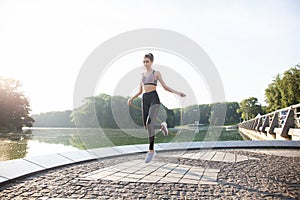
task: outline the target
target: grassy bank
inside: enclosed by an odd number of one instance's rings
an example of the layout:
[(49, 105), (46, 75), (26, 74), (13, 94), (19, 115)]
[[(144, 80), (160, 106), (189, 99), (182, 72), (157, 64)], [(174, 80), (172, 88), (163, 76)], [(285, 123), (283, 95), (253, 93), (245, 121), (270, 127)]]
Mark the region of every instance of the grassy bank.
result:
[[(130, 129), (126, 130), (114, 129), (104, 129), (102, 133), (94, 134), (92, 136), (89, 134), (80, 133), (78, 137), (73, 138), (73, 145), (81, 149), (86, 148), (88, 149), (101, 147), (112, 146), (128, 145), (137, 144), (148, 144), (147, 132), (142, 129)], [(169, 136), (165, 136), (160, 132), (157, 133), (155, 139), (155, 143), (176, 142), (206, 141), (220, 141), (239, 140), (243, 140), (243, 139), (237, 130), (231, 131), (227, 131), (224, 129), (218, 129), (207, 131), (208, 130), (203, 130), (196, 133), (192, 130), (182, 129), (181, 133), (179, 129), (169, 129)]]

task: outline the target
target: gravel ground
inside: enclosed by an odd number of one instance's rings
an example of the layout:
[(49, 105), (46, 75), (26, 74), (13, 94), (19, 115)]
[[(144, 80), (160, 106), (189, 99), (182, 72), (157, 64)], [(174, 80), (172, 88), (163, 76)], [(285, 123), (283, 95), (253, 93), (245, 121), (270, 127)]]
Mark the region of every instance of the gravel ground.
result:
[[(202, 185), (175, 183), (150, 183), (98, 180), (82, 180), (79, 176), (101, 168), (138, 159), (144, 159), (145, 155), (140, 154), (104, 159), (66, 166), (38, 173), (0, 186), (0, 199), (39, 199), (62, 198), (105, 199), (300, 199), (300, 157), (287, 157), (271, 155), (243, 150), (227, 150), (225, 151), (258, 158), (260, 160), (250, 160), (234, 163), (229, 163), (221, 162), (169, 157), (168, 155), (173, 155), (181, 152), (161, 152), (155, 159), (160, 162), (175, 163), (194, 166), (216, 168), (221, 169), (218, 175), (218, 185)], [(198, 151), (188, 151), (189, 153)]]

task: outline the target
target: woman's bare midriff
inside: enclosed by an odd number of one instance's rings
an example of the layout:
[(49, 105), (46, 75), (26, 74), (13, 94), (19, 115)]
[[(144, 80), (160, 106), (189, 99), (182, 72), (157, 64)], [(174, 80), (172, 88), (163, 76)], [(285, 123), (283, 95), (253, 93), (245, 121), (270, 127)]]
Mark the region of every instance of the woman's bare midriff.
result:
[(145, 85), (143, 86), (144, 92), (145, 93), (151, 92), (155, 90), (156, 90), (156, 86), (154, 85)]

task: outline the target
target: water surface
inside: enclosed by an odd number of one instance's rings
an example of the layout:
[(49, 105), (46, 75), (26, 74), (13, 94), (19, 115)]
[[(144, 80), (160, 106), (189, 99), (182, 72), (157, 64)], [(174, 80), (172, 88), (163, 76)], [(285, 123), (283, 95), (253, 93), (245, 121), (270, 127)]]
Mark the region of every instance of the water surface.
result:
[[(8, 160), (46, 154), (56, 153), (76, 150), (79, 149), (86, 149), (113, 146), (136, 144), (148, 144), (147, 132), (143, 129), (128, 129), (124, 130), (116, 129), (88, 129), (66, 128), (39, 128), (35, 127), (24, 131), (24, 133), (0, 133), (0, 161)], [(184, 129), (170, 129), (170, 136), (164, 136), (161, 132), (157, 131), (155, 141), (156, 143), (167, 142), (180, 142), (203, 141), (218, 141), (243, 140), (243, 139), (237, 130), (225, 131), (227, 130), (202, 130), (196, 133), (194, 130)]]

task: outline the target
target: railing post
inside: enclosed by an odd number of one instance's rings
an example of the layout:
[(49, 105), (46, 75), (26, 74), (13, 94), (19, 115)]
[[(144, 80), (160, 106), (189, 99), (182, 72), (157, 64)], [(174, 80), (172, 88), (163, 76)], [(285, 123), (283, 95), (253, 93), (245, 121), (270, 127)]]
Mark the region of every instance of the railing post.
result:
[(272, 121), (270, 125), (270, 127), (268, 133), (271, 134), (275, 134), (274, 130), (277, 126), (278, 128), (278, 112), (275, 111), (273, 116)]
[(260, 132), (259, 128), (262, 126), (262, 118), (261, 116), (258, 120), (255, 130)]
[(265, 118), (265, 120), (263, 124), (262, 125), (262, 130), (260, 130), (264, 133), (267, 133), (266, 129), (265, 131), (266, 127), (270, 126), (269, 125), (269, 116), (268, 114)]
[(253, 122), (251, 129), (251, 130), (255, 130), (256, 125), (257, 123), (257, 119), (254, 119)]
[(290, 136), (288, 134), (289, 129), (294, 127), (294, 112), (291, 106), (288, 111), (285, 119), (283, 124), (282, 125), (282, 130), (280, 136), (282, 137), (289, 138)]

